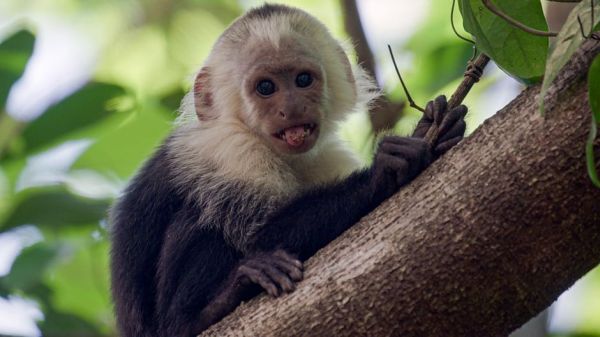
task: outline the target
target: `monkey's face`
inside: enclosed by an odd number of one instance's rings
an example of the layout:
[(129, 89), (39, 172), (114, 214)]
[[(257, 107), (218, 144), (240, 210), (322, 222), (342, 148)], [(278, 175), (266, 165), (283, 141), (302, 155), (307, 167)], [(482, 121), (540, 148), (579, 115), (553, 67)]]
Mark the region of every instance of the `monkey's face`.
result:
[(302, 57), (297, 54), (288, 58), (280, 53), (269, 58), (262, 58), (252, 66), (244, 80), (244, 89), (246, 101), (252, 106), (247, 112), (246, 123), (264, 138), (270, 146), (280, 153), (289, 154), (299, 154), (310, 150), (314, 146), (318, 139), (321, 123), (324, 117), (323, 104), (324, 97), (323, 72), (318, 63), (307, 57)]

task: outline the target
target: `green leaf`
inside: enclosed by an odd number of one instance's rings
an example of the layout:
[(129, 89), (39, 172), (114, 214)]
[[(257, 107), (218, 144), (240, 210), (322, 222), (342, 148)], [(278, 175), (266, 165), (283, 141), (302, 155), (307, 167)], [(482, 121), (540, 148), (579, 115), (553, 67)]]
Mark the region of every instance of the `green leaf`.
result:
[(87, 198), (71, 193), (65, 188), (61, 186), (50, 186), (52, 187), (34, 188), (24, 190), (16, 194), (15, 201), (11, 210), (0, 224), (0, 229), (4, 229), (15, 227), (24, 224), (33, 224), (41, 226), (57, 226), (94, 224), (105, 217), (110, 201)]
[(140, 108), (139, 112), (132, 112), (129, 118), (106, 133), (79, 158), (72, 167), (73, 170), (82, 169), (91, 169), (109, 175), (116, 175), (122, 178), (126, 178), (133, 174), (141, 164), (156, 148), (171, 129), (175, 114), (169, 112), (157, 103), (149, 103), (145, 106)]
[(33, 51), (35, 39), (34, 35), (30, 32), (25, 30), (21, 30), (0, 44), (0, 108), (5, 107), (10, 88), (17, 79), (21, 76), (30, 57)]
[(586, 156), (588, 173), (593, 183), (598, 187), (600, 187), (600, 180), (596, 168), (596, 163), (594, 155), (594, 144), (597, 134), (597, 127), (600, 122), (600, 55), (597, 55), (589, 69), (588, 78), (588, 88), (589, 100), (592, 111), (592, 119), (590, 131), (586, 145)]
[[(502, 69), (511, 76), (529, 85), (539, 82), (543, 75), (548, 46), (548, 38), (533, 35), (511, 25), (487, 9), (480, 0), (460, 0), (459, 4), (463, 19), (464, 28), (474, 36), (477, 48), (489, 56)], [(495, 4), (506, 14), (530, 27), (541, 30), (547, 30), (547, 26), (539, 0), (495, 0)]]
[(44, 321), (40, 323), (40, 328), (44, 337), (83, 337), (102, 336), (97, 327), (90, 322), (72, 313), (68, 313), (55, 310), (44, 310)]
[(49, 268), (57, 257), (60, 247), (55, 245), (49, 245), (46, 243), (39, 243), (25, 248), (15, 260), (9, 273), (0, 279), (0, 281), (6, 288), (14, 290), (19, 290), (26, 292), (39, 285), (45, 273)]
[[(548, 89), (560, 71), (583, 42), (585, 39), (581, 31), (577, 18), (581, 19), (584, 29), (589, 29), (591, 22), (591, 13), (592, 9), (588, 1), (583, 1), (576, 5), (569, 15), (558, 35), (555, 43), (553, 47), (550, 51), (550, 55), (547, 62), (545, 75), (540, 94), (540, 112), (544, 114), (544, 99)], [(594, 8), (594, 27), (600, 23), (600, 4), (597, 3)]]
[(88, 228), (71, 228), (66, 231), (61, 231), (61, 240), (66, 240), (73, 249), (68, 261), (62, 261), (53, 268), (51, 274), (46, 279), (46, 283), (52, 290), (54, 295), (52, 303), (54, 308), (63, 312), (76, 313), (78, 317), (97, 324), (103, 330), (109, 330), (113, 319), (109, 290), (109, 255), (108, 242), (104, 239), (96, 241), (93, 237), (98, 228), (86, 227)]
[(117, 97), (124, 95), (125, 89), (114, 85), (98, 83), (90, 83), (77, 92), (48, 110), (41, 116), (29, 124), (23, 132), (24, 139), (27, 152), (31, 152), (54, 144), (58, 141), (63, 141), (69, 138), (68, 135), (74, 131), (88, 127), (114, 114), (109, 108), (107, 102)]

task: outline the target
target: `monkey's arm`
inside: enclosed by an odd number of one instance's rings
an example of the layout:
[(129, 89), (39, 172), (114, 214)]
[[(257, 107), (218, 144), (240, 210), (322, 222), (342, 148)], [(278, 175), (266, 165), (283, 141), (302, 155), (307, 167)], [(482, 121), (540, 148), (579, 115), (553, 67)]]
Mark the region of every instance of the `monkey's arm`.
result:
[[(466, 112), (466, 107), (460, 106), (447, 112), (446, 97), (440, 96), (428, 103), (426, 113), (420, 122), (413, 138), (399, 137), (386, 137), (380, 144), (371, 168), (354, 174), (343, 181), (311, 190), (298, 198), (277, 212), (254, 236), (256, 250), (268, 251), (277, 248), (281, 248), (299, 256), (301, 260), (305, 260), (338, 236), (405, 184), (409, 182), (435, 159), (459, 142), (462, 138), (465, 130), (464, 116)], [(433, 123), (440, 126), (439, 140), (431, 148), (422, 138)]]
[(185, 216), (176, 220), (167, 232), (165, 243), (159, 260), (158, 273), (157, 315), (160, 319), (159, 336), (191, 336), (198, 333), (235, 308), (240, 302), (240, 293), (235, 291), (230, 292), (224, 296), (219, 296), (220, 288), (227, 283), (227, 278), (240, 259), (240, 255), (232, 247), (227, 244), (219, 231), (212, 229), (199, 228), (193, 225), (194, 221), (191, 216)]
[(378, 190), (371, 188), (375, 173), (373, 169), (367, 169), (353, 174), (343, 181), (311, 190), (298, 198), (277, 212), (254, 236), (254, 248), (263, 251), (269, 251), (277, 248), (281, 248), (293, 254), (298, 255), (301, 260), (305, 260), (367, 214), (395, 191), (396, 181), (390, 181), (389, 188), (384, 187)]
[(241, 255), (226, 242), (221, 231), (190, 225), (193, 221), (193, 213), (188, 210), (188, 214), (175, 220), (166, 233), (166, 240), (158, 267), (158, 286), (157, 315), (160, 319), (159, 336), (191, 336), (196, 335), (234, 310), (243, 300), (248, 299), (259, 293), (262, 288), (275, 297), (284, 292), (291, 292), (294, 288), (294, 283), (302, 279), (301, 263), (283, 251), (263, 252), (248, 255), (241, 259)]
[(179, 202), (169, 185), (165, 182), (168, 175), (165, 152), (162, 148), (145, 165), (111, 211), (111, 285), (118, 327), (123, 337), (155, 336), (155, 322), (154, 318), (155, 302), (154, 276), (156, 271), (156, 262), (162, 243), (163, 234)]

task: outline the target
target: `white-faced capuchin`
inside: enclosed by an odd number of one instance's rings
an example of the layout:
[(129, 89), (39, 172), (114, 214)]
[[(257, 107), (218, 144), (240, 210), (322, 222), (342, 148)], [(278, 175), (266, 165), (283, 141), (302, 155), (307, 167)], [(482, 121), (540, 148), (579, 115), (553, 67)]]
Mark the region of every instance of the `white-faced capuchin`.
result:
[[(461, 140), (464, 135), (466, 107), (448, 109), (445, 98), (441, 96), (430, 102), (412, 137), (387, 136), (379, 143), (372, 165), (364, 169), (337, 135), (337, 126), (351, 111), (362, 108), (374, 97), (372, 81), (357, 67), (352, 67), (344, 50), (322, 23), (302, 10), (280, 5), (266, 5), (251, 10), (231, 24), (219, 38), (197, 76), (191, 92), (183, 99), (178, 126), (135, 176), (111, 211), (111, 265), (112, 289), (118, 326), (122, 337), (194, 336), (232, 311), (241, 303), (263, 290), (274, 297), (292, 291), (303, 276), (303, 262), (342, 233), (416, 176), (434, 160)], [(432, 123), (440, 124), (440, 138), (433, 147), (422, 139)]]

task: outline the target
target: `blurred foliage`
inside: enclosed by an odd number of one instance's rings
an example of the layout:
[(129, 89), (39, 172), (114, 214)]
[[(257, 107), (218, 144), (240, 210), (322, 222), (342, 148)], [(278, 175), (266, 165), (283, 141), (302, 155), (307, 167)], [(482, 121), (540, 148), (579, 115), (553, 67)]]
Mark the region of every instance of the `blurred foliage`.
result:
[[(0, 277), (0, 297), (17, 296), (35, 301), (45, 317), (38, 325), (44, 336), (113, 336), (115, 332), (109, 293), (108, 248), (106, 217), (108, 207), (134, 172), (168, 133), (182, 97), (189, 88), (190, 76), (198, 67), (223, 29), (247, 7), (260, 1), (212, 0), (155, 0), (133, 1), (103, 0), (70, 0), (29, 2), (14, 0), (0, 3), (0, 13), (32, 13), (28, 19), (12, 22), (12, 33), (0, 41), (0, 234), (11, 235), (26, 227), (35, 227), (41, 237), (24, 245), (7, 274)], [(46, 109), (39, 117), (23, 123), (5, 110), (10, 90), (23, 73), (34, 50), (35, 34), (23, 27), (36, 27), (36, 19), (42, 17), (66, 21), (99, 46), (97, 67), (87, 82)], [(439, 93), (451, 93), (460, 80), (466, 63), (472, 54), (472, 47), (455, 37), (449, 23), (450, 1), (447, 6), (431, 6), (423, 23), (406, 43), (397, 47), (403, 55), (413, 55), (411, 64), (405, 75), (412, 94), (421, 105)], [(327, 24), (337, 37), (345, 36), (338, 1), (307, 0), (291, 0), (286, 3), (306, 9)], [(356, 115), (343, 127), (342, 134), (368, 161), (373, 150), (373, 138), (367, 126), (368, 119), (365, 113)], [(413, 110), (395, 127), (398, 133), (408, 134), (420, 116)], [(483, 79), (465, 102), (476, 107), (476, 98), (494, 82), (494, 77)], [(388, 94), (396, 100), (403, 96), (392, 71), (383, 76), (395, 85)], [(585, 331), (600, 331), (600, 326), (592, 324)], [(384, 70), (390, 63), (378, 56)], [(523, 77), (532, 78), (540, 75), (536, 72)], [(475, 112), (469, 118), (478, 118)]]
[[(581, 30), (580, 22), (585, 27), (595, 26), (596, 30), (600, 28), (600, 4), (596, 4), (593, 10), (594, 15), (592, 15), (592, 9), (587, 1), (581, 1), (571, 12), (551, 49), (548, 61), (546, 65), (546, 75), (543, 82), (539, 100), (540, 100), (540, 109), (543, 114), (544, 110), (544, 99), (548, 89), (560, 71), (579, 47), (584, 42), (585, 38)], [(591, 22), (593, 17), (595, 22)]]

